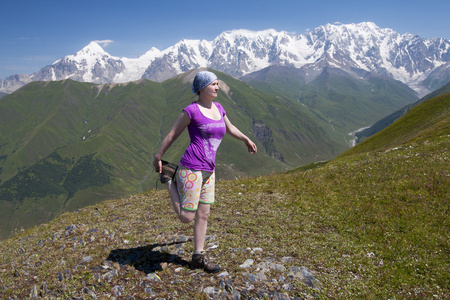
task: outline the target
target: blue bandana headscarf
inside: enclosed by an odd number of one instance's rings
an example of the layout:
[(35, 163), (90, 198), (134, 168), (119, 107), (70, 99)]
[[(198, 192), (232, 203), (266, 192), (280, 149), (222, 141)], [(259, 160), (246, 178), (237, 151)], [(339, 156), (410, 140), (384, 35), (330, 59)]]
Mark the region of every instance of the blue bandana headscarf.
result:
[(197, 73), (194, 79), (192, 86), (192, 91), (194, 94), (198, 94), (199, 92), (209, 85), (214, 81), (217, 80), (217, 76), (213, 73), (208, 71), (202, 71), (198, 73)]

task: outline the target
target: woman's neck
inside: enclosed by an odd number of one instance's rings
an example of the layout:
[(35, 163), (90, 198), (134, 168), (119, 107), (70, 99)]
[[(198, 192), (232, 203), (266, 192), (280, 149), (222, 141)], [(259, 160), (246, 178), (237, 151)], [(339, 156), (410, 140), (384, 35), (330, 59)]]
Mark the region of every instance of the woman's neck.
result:
[(213, 101), (205, 98), (203, 97), (199, 97), (198, 101), (196, 102), (203, 107), (210, 109), (212, 106)]

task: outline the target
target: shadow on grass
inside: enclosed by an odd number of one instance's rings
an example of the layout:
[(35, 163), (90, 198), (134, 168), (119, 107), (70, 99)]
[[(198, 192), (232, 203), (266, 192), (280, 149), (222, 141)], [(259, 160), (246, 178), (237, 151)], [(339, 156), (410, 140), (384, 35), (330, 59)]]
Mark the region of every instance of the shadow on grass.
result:
[(134, 268), (147, 274), (163, 270), (162, 263), (170, 263), (185, 267), (189, 267), (189, 262), (181, 258), (183, 251), (182, 246), (187, 241), (176, 241), (174, 242), (148, 245), (135, 248), (123, 249), (116, 249), (111, 251), (107, 259), (107, 260), (121, 264), (133, 266)]

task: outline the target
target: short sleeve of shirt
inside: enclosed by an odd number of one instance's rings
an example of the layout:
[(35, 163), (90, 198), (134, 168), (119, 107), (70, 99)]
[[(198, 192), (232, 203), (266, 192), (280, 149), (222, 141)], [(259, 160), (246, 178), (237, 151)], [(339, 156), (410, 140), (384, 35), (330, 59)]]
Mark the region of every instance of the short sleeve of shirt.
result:
[(188, 115), (190, 119), (193, 119), (194, 112), (193, 108), (194, 109), (193, 105), (196, 103), (191, 103), (191, 104), (184, 108), (183, 111), (185, 111)]

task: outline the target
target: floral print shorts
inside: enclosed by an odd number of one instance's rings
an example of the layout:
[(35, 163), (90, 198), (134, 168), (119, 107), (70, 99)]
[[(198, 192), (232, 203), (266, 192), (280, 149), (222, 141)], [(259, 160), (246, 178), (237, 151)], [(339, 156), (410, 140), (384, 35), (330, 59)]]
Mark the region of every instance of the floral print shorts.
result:
[(215, 172), (199, 171), (188, 169), (182, 166), (179, 166), (176, 176), (177, 189), (180, 196), (181, 206), (184, 209), (192, 211), (197, 211), (199, 203), (210, 204), (214, 203), (215, 177)]

